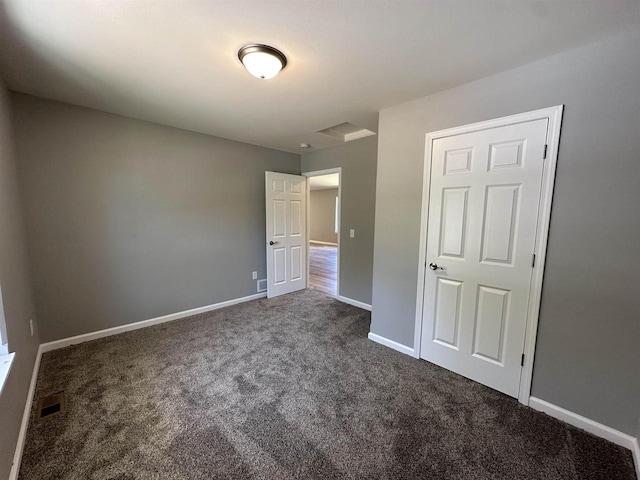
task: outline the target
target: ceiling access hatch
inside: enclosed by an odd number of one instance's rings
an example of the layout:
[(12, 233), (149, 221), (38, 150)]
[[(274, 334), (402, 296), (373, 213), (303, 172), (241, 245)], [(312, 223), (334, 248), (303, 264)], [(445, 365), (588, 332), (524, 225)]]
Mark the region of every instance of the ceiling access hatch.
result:
[(334, 138), (339, 140), (342, 142), (346, 142), (370, 136), (376, 133), (348, 122), (345, 122), (334, 126), (326, 128), (317, 132)]

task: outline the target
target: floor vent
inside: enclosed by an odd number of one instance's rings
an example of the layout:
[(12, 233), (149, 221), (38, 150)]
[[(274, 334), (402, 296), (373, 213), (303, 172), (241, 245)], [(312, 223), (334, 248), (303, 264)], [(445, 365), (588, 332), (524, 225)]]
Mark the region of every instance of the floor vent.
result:
[(45, 418), (63, 412), (65, 407), (65, 401), (64, 392), (59, 392), (52, 395), (45, 397), (39, 399), (37, 411), (39, 419)]

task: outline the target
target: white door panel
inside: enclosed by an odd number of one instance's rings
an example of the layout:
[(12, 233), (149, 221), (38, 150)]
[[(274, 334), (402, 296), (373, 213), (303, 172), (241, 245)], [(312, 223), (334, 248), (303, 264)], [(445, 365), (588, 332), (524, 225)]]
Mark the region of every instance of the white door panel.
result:
[(437, 270), (426, 269), (420, 357), (513, 396), (518, 394), (532, 270), (532, 261), (543, 170), (543, 156), (548, 120), (538, 120), (436, 139), (432, 143), (426, 263), (437, 265)]
[(267, 294), (269, 298), (302, 289), (306, 288), (306, 178), (301, 176), (270, 172), (266, 172), (266, 219), (267, 259)]

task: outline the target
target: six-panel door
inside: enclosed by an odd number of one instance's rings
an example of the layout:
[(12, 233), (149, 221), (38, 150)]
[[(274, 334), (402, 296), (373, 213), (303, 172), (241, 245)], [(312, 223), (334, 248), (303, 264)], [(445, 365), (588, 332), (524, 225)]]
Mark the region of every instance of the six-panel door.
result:
[(437, 139), (432, 144), (426, 264), (434, 264), (426, 270), (420, 357), (512, 396), (518, 393), (532, 271), (532, 263), (544, 160), (543, 156), (548, 121), (544, 119)]
[(269, 298), (302, 289), (306, 288), (306, 178), (301, 176), (271, 172), (266, 172), (266, 228), (267, 250), (267, 294)]

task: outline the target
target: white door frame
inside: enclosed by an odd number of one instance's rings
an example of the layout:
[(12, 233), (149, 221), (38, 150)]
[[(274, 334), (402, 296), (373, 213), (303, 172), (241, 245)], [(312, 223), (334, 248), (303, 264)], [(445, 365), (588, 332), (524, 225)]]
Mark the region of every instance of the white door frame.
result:
[[(339, 178), (338, 193), (338, 223), (336, 273), (337, 278), (336, 285), (336, 298), (340, 297), (340, 239), (342, 230), (341, 223), (342, 197), (341, 199), (342, 181), (342, 167), (338, 167), (327, 169), (301, 173), (302, 176), (308, 177), (320, 176), (330, 174), (338, 173)], [(307, 242), (306, 251), (307, 273), (307, 288), (309, 288), (309, 268), (310, 258), (309, 254), (310, 232), (310, 225), (311, 221), (310, 216), (310, 181), (307, 181), (307, 197), (306, 214)]]
[(550, 217), (559, 143), (563, 105), (547, 108), (458, 127), (428, 133), (426, 136), (422, 199), (419, 253), (417, 295), (414, 340), (414, 357), (420, 358), (425, 278), (426, 272), (426, 249), (431, 168), (431, 155), (433, 142), (437, 139), (471, 132), (542, 119), (548, 119), (546, 156), (544, 166), (536, 230), (535, 249), (536, 261), (532, 273), (524, 348), (523, 352), (525, 356), (520, 381), (518, 400), (525, 405), (529, 405), (541, 295), (548, 238)]

